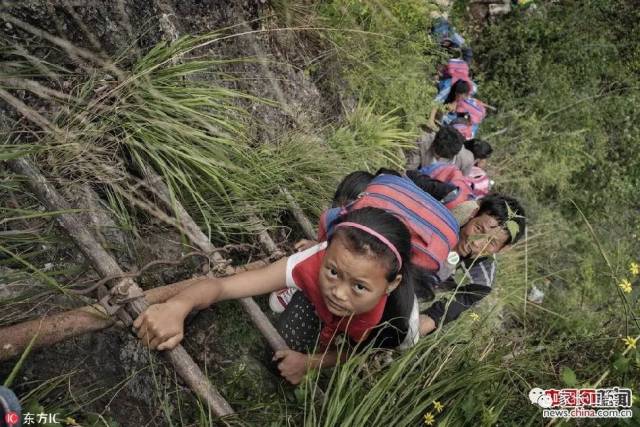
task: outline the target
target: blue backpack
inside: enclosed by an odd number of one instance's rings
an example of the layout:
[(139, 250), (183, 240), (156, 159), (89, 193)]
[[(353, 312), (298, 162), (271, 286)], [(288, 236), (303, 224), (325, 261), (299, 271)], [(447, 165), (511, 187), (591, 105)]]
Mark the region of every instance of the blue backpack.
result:
[(438, 43), (442, 45), (446, 42), (450, 43), (451, 47), (458, 48), (463, 47), (465, 43), (465, 39), (458, 33), (455, 30), (447, 20), (441, 17), (436, 19), (432, 27), (431, 31), (434, 37)]

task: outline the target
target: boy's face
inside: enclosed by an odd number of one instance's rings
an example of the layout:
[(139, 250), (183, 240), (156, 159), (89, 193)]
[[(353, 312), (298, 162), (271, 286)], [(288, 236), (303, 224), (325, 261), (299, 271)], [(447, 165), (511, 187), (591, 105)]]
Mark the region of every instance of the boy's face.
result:
[(455, 249), (458, 254), (464, 258), (472, 257), (473, 258), (494, 254), (501, 250), (507, 243), (509, 239), (509, 234), (498, 222), (496, 218), (486, 213), (484, 213), (473, 218), (464, 225), (460, 231), (460, 237)]
[(400, 283), (401, 275), (397, 276), (391, 284), (386, 281), (387, 267), (370, 255), (354, 253), (344, 244), (343, 238), (337, 234), (328, 247), (325, 254), (319, 277), (320, 290), (325, 303), (331, 313), (341, 317), (362, 313), (372, 310), (388, 290), (393, 290)]

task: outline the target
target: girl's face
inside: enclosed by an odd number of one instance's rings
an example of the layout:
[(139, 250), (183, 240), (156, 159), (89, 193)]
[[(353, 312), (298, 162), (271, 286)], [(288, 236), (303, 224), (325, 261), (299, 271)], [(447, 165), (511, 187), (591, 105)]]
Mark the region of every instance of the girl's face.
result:
[(325, 303), (331, 313), (337, 316), (343, 317), (366, 312), (372, 310), (378, 303), (385, 293), (390, 292), (397, 287), (401, 280), (402, 276), (398, 274), (391, 284), (385, 279), (388, 272), (386, 266), (372, 255), (355, 253), (349, 250), (341, 236), (337, 235), (328, 247), (324, 257), (319, 279), (320, 289)]

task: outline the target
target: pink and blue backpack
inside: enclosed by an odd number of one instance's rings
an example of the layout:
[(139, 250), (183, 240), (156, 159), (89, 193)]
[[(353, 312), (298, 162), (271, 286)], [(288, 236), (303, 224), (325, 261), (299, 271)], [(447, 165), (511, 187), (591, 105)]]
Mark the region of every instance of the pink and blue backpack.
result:
[(471, 188), (474, 195), (479, 199), (487, 195), (490, 191), (492, 183), (490, 179), (486, 173), (482, 168), (476, 166), (472, 166), (471, 170), (469, 175), (464, 177), (465, 181), (468, 183)]
[(374, 207), (383, 209), (397, 216), (406, 225), (410, 232), (412, 248), (411, 253), (411, 259), (414, 264), (431, 272), (437, 272), (446, 261), (448, 255), (458, 242), (459, 225), (449, 210), (441, 203), (418, 187), (409, 178), (384, 174), (376, 176), (357, 199), (344, 207), (328, 209), (321, 215), (318, 234), (318, 241), (324, 241), (332, 230), (335, 222), (340, 216), (352, 210), (367, 207)]
[(466, 140), (474, 139), (479, 127), (479, 126), (486, 116), (486, 109), (484, 103), (472, 97), (457, 101), (455, 112), (448, 113), (443, 116), (442, 122), (443, 124), (452, 126), (460, 132)]
[(441, 202), (449, 209), (453, 209), (467, 201), (472, 201), (477, 199), (470, 184), (456, 165), (449, 163), (441, 162), (437, 162), (417, 170), (421, 173), (439, 181), (449, 183), (454, 185), (458, 188)]

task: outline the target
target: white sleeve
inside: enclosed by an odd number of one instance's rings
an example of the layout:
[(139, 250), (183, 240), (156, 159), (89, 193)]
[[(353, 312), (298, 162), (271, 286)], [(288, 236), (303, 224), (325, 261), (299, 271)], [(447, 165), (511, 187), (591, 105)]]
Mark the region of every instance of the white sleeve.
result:
[(403, 351), (408, 349), (415, 345), (418, 341), (420, 337), (419, 332), (419, 304), (417, 299), (414, 294), (414, 300), (412, 309), (411, 314), (409, 320), (409, 328), (406, 335), (404, 340), (397, 348), (398, 350)]
[(290, 256), (287, 261), (286, 274), (286, 286), (290, 288), (301, 289), (295, 282), (293, 276), (293, 270), (297, 265), (305, 260), (310, 257), (323, 250), (327, 247), (327, 242), (325, 241), (305, 250), (301, 252), (298, 252)]

